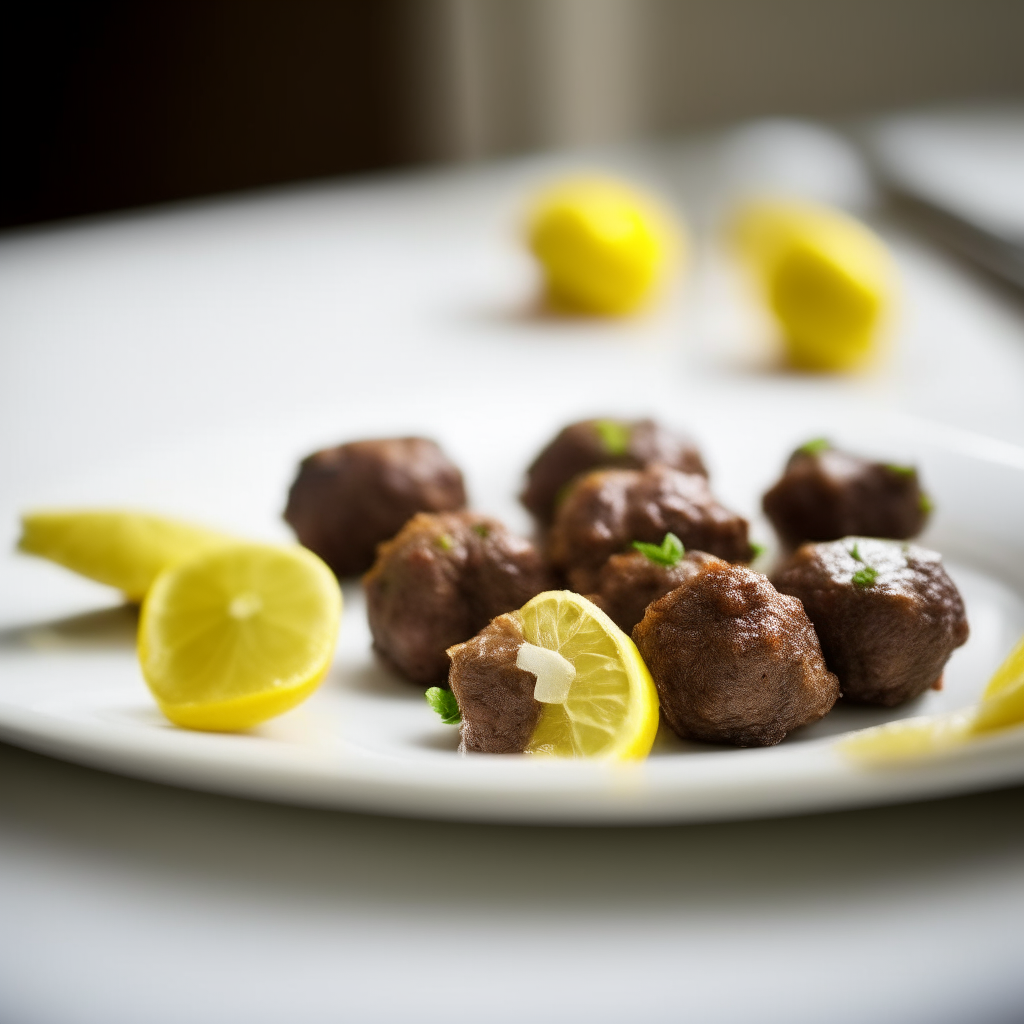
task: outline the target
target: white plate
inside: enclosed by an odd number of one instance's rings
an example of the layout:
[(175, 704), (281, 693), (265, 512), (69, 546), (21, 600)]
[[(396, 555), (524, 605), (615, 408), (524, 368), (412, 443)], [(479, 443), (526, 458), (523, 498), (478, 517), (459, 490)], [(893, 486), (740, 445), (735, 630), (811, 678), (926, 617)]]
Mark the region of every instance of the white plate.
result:
[[(972, 630), (969, 642), (952, 656), (942, 692), (931, 692), (896, 712), (843, 707), (774, 748), (738, 750), (682, 743), (664, 732), (646, 764), (625, 766), (455, 754), (456, 729), (440, 724), (418, 690), (374, 664), (359, 586), (345, 585), (346, 608), (337, 659), (322, 689), (305, 705), (246, 736), (182, 732), (165, 722), (149, 698), (134, 658), (134, 612), (114, 604), (106, 592), (36, 560), (9, 555), (0, 588), (0, 736), (15, 743), (84, 764), (181, 785), (288, 802), (424, 816), (526, 822), (662, 822), (777, 814), (934, 796), (1024, 781), (1024, 737), (1009, 732), (941, 761), (895, 769), (864, 769), (836, 752), (834, 736), (891, 718), (961, 707), (976, 699), (991, 672), (1024, 629), (1024, 449), (909, 418), (879, 418), (860, 409), (841, 414), (800, 399), (781, 412), (778, 397), (737, 396), (734, 389), (690, 399), (683, 418), (663, 395), (653, 410), (670, 423), (682, 420), (698, 430), (720, 497), (755, 518), (755, 535), (768, 539), (767, 527), (755, 516), (759, 496), (797, 441), (826, 432), (855, 450), (918, 463), (939, 510), (925, 541), (941, 551), (965, 598)], [(329, 425), (309, 423), (216, 439), (48, 489), (45, 498), (67, 502), (134, 503), (198, 515), (257, 535), (286, 536), (276, 517), (296, 457), (317, 442), (385, 430), (386, 414), (355, 408)], [(413, 410), (465, 467), (477, 505), (525, 527), (513, 498), (523, 465), (556, 420), (540, 418), (526, 431), (519, 411), (495, 407), (467, 430), (465, 416)]]

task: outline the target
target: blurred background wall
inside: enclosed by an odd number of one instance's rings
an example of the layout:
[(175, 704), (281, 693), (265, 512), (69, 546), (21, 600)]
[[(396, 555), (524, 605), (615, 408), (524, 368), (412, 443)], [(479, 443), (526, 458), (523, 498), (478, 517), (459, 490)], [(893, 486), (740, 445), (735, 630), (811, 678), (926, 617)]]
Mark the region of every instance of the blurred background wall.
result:
[(1019, 0), (365, 0), (358, 2), (223, 0), (135, 3), (111, 0), (73, 5), (24, 4), (4, 15), (3, 106), (4, 142), (0, 227), (297, 180), (427, 162), (468, 160), (539, 148), (584, 145), (675, 133), (691, 127), (765, 114), (841, 116), (937, 102), (1019, 97), (1024, 93), (1024, 3)]

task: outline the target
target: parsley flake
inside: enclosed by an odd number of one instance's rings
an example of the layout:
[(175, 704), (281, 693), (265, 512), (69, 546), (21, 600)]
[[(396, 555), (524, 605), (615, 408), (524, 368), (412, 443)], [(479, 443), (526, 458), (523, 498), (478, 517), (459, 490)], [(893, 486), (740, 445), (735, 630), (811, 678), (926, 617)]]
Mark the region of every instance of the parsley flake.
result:
[(425, 699), (432, 708), (441, 718), (445, 725), (455, 725), (461, 723), (461, 715), (455, 695), (449, 690), (434, 686), (426, 690)]
[(435, 541), (437, 547), (444, 551), (448, 551), (452, 549), (454, 545), (454, 541), (452, 537), (446, 533), (438, 536)]
[(752, 552), (752, 556), (751, 560), (754, 560), (762, 556), (767, 550), (766, 545), (752, 540), (750, 543), (750, 548)]
[(561, 486), (557, 491), (554, 498), (554, 506), (556, 509), (562, 505), (572, 490), (578, 478), (574, 477)]
[(638, 541), (633, 541), (633, 547), (640, 552), (651, 561), (663, 566), (672, 567), (679, 563), (685, 552), (685, 547), (675, 534), (668, 532), (660, 545)]
[(797, 449), (797, 452), (808, 455), (816, 455), (829, 450), (832, 448), (831, 442), (825, 438), (816, 438), (806, 442)]
[(903, 477), (910, 477), (916, 475), (916, 468), (912, 466), (896, 464), (887, 464), (885, 468), (891, 473)]
[(859, 551), (859, 546), (856, 541), (848, 553), (855, 560), (863, 563), (864, 560)]
[(607, 419), (594, 421), (594, 427), (607, 454), (614, 456), (620, 456), (626, 453), (629, 445), (631, 432), (629, 426), (619, 421)]
[(922, 492), (919, 498), (919, 506), (920, 510), (923, 514), (927, 515), (934, 511), (935, 506), (933, 501), (927, 494)]
[(490, 533), (490, 529), (486, 523), (478, 523), (473, 525), (472, 530), (482, 538), (487, 538)]
[(877, 569), (866, 564), (864, 567), (853, 574), (852, 581), (858, 588), (866, 588), (872, 586), (875, 582), (879, 574)]

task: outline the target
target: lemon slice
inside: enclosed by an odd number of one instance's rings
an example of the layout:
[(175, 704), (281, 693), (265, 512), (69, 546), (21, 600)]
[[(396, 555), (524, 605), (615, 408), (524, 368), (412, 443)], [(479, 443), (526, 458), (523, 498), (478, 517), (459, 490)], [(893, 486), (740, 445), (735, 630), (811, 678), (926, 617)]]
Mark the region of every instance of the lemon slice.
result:
[(674, 230), (669, 219), (651, 200), (616, 180), (598, 178), (568, 180), (549, 189), (536, 201), (529, 224), (529, 243), (544, 271), (549, 299), (556, 308), (602, 315), (627, 314), (642, 305), (664, 276), (673, 253), (681, 249), (681, 231)]
[(185, 522), (148, 514), (120, 511), (39, 511), (22, 516), (22, 534), (18, 546), (21, 551), (46, 558), (82, 575), (123, 591), (129, 600), (140, 601), (162, 568), (232, 541), (228, 536)]
[(535, 597), (520, 610), (525, 642), (556, 655), (546, 673), (543, 656), (532, 656), (527, 665), (538, 674), (538, 698), (548, 697), (526, 752), (539, 754), (621, 760), (642, 759), (651, 751), (659, 721), (659, 703), (649, 671), (632, 641), (607, 615), (583, 597), (567, 591), (549, 591)]
[(138, 637), (139, 654), (143, 675), (164, 714), (174, 723), (192, 729), (230, 731), (245, 729), (294, 707), (314, 691), (330, 665), (338, 633), (342, 603), (338, 582), (326, 564), (305, 548), (238, 543), (207, 552), (165, 570), (157, 577), (142, 606)]

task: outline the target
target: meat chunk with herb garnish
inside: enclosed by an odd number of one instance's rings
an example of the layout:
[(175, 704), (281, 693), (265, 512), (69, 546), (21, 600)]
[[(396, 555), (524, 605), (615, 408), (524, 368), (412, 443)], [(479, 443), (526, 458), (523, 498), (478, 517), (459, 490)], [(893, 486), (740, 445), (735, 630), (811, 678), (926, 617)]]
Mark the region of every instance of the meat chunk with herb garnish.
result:
[(597, 592), (601, 568), (611, 556), (629, 550), (634, 540), (659, 545), (668, 531), (676, 535), (686, 548), (708, 552), (730, 561), (748, 561), (752, 556), (747, 520), (724, 507), (712, 496), (705, 477), (658, 465), (642, 470), (599, 470), (586, 475), (576, 484), (558, 510), (548, 537), (548, 554), (555, 569), (566, 573), (572, 589), (582, 594)]
[(511, 533), (501, 522), (470, 512), (416, 514), (393, 539), (380, 545), (376, 561), (363, 580), (373, 647), (402, 674), (415, 683), (427, 684), (444, 680), (448, 673), (447, 648), (470, 638), (496, 616), (518, 608), (549, 585), (548, 571), (539, 553), (532, 543)]
[(685, 552), (683, 545), (674, 534), (668, 532), (660, 545), (635, 542), (633, 551), (612, 555), (598, 573), (596, 592), (586, 595), (608, 615), (627, 635), (643, 617), (648, 605), (683, 583), (699, 566), (714, 557), (704, 552), (694, 551)]
[(763, 574), (711, 557), (698, 566), (681, 585), (650, 605), (632, 636), (654, 679), (665, 720), (681, 738), (746, 746), (776, 745), (792, 730), (822, 718), (832, 707), (839, 694), (839, 682), (826, 666), (814, 628), (798, 600), (779, 593)]
[(521, 496), (522, 503), (544, 526), (549, 525), (554, 518), (556, 506), (571, 482), (584, 473), (600, 468), (621, 468), (640, 469), (658, 463), (686, 472), (707, 475), (700, 453), (690, 439), (669, 431), (651, 419), (627, 420), (605, 418), (581, 421), (565, 427), (538, 455), (527, 471), (527, 484)]
[(798, 448), (789, 459), (784, 474), (763, 497), (763, 509), (785, 545), (793, 548), (806, 541), (829, 541), (852, 535), (907, 539), (923, 531), (931, 508), (931, 501), (922, 490), (915, 467), (871, 461), (836, 449), (825, 439), (816, 439)]
[(340, 578), (365, 572), (373, 563), (377, 545), (395, 535), (408, 519), (416, 513), (452, 511), (465, 507), (466, 497), (462, 474), (435, 442), (423, 438), (411, 437), (352, 442), (316, 452), (304, 459), (290, 490), (284, 516), (302, 544), (320, 556)]
[(893, 707), (917, 696), (937, 683), (953, 650), (966, 642), (969, 630), (961, 595), (943, 567), (940, 554), (913, 544), (860, 537), (847, 537), (835, 542), (803, 544), (772, 578), (780, 591), (800, 599), (816, 629), (828, 667), (839, 677), (844, 699)]
[(449, 685), (457, 700), (461, 720), (460, 751), (489, 753), (520, 753), (525, 750), (540, 718), (542, 706), (534, 697), (537, 677), (517, 665), (517, 655), (525, 640), (521, 614), (509, 613), (495, 618), (474, 637), (450, 649)]

